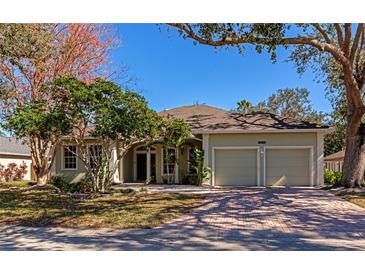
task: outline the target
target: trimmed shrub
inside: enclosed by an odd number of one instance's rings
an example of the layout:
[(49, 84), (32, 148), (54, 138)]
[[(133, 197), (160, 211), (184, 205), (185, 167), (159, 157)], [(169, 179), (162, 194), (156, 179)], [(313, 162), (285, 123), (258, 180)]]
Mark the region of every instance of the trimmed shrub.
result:
[(57, 176), (52, 176), (52, 177), (49, 182), (52, 185), (56, 187), (62, 191), (60, 192), (69, 193), (91, 193), (92, 191), (92, 185), (85, 180), (82, 180), (76, 183), (71, 183), (67, 182), (67, 181), (63, 175), (55, 175)]
[(339, 184), (340, 181), (342, 176), (342, 173), (338, 171), (334, 171), (329, 169), (325, 169), (324, 172), (324, 183), (327, 185), (335, 185)]

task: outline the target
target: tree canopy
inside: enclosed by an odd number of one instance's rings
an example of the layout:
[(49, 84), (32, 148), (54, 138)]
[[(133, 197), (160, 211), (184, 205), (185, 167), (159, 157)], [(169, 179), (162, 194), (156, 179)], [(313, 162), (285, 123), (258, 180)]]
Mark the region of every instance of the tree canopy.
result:
[[(161, 120), (157, 113), (149, 108), (145, 98), (137, 93), (129, 90), (122, 90), (121, 87), (113, 82), (98, 78), (90, 82), (84, 82), (79, 80), (75, 77), (62, 77), (55, 80), (52, 88), (56, 97), (58, 96), (63, 103), (63, 110), (72, 122), (72, 131), (68, 134), (67, 139), (77, 145), (79, 149), (79, 153), (77, 155), (85, 165), (87, 172), (86, 179), (92, 183), (94, 191), (105, 191), (111, 183), (113, 175), (120, 160), (133, 145), (142, 142), (151, 142), (157, 139)], [(113, 158), (113, 150), (118, 148), (117, 158)], [(90, 137), (94, 138), (93, 146), (90, 146)], [(90, 152), (90, 148), (96, 151)], [(91, 158), (90, 155), (97, 155)]]
[(316, 111), (313, 107), (310, 100), (309, 95), (310, 94), (308, 90), (304, 88), (287, 88), (283, 89), (279, 89), (274, 93), (267, 99), (258, 103), (259, 104), (255, 105), (245, 99), (237, 102), (237, 111), (245, 114), (254, 111), (259, 111), (268, 112), (288, 118), (292, 118), (305, 121), (319, 124), (323, 123), (325, 115), (324, 113)]

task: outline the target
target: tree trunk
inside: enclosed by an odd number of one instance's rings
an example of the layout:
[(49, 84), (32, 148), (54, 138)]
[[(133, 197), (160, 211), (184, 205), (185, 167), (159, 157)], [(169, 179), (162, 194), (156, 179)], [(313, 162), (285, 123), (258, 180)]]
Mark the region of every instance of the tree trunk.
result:
[(43, 186), (47, 184), (48, 178), (48, 173), (43, 171), (39, 171), (41, 172), (36, 173), (36, 177), (37, 185), (39, 186)]
[(50, 169), (48, 167), (48, 163), (46, 159), (46, 156), (42, 156), (44, 157), (38, 162), (38, 166), (35, 166), (36, 169), (35, 172), (37, 184), (39, 186), (43, 186), (47, 184), (48, 178), (48, 174)]
[(341, 184), (347, 188), (362, 187), (364, 186), (365, 158), (365, 124), (361, 123), (361, 119), (363, 114), (361, 110), (357, 110), (359, 111), (354, 111), (348, 115), (348, 121), (346, 135), (346, 148), (343, 169), (342, 175)]

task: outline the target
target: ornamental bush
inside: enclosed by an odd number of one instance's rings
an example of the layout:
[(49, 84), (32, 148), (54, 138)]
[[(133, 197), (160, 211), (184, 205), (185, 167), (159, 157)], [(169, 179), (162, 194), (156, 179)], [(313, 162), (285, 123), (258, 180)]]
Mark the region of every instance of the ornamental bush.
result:
[(27, 166), (25, 162), (23, 161), (19, 166), (15, 163), (9, 163), (6, 167), (0, 164), (0, 182), (4, 182), (19, 181), (23, 180), (27, 172)]
[(335, 185), (339, 184), (342, 176), (342, 173), (338, 171), (334, 171), (329, 169), (325, 169), (324, 172), (324, 181), (326, 185)]
[(93, 188), (91, 182), (85, 179), (83, 179), (78, 182), (73, 182), (75, 183), (68, 182), (65, 176), (61, 175), (55, 175), (54, 177), (53, 175), (48, 183), (58, 188), (61, 192), (66, 193), (89, 193), (93, 192)]

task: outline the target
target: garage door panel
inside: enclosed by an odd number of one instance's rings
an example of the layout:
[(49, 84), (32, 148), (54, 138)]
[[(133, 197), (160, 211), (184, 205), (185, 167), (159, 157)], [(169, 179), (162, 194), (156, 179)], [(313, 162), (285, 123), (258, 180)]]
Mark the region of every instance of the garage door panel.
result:
[(257, 186), (257, 154), (256, 149), (241, 149), (239, 150), (221, 149), (215, 151), (215, 184), (218, 185), (237, 186), (241, 185), (246, 186)]
[(270, 186), (308, 186), (308, 177), (297, 177), (283, 176), (279, 177), (268, 177), (267, 180), (267, 185)]
[(301, 159), (295, 158), (289, 159), (291, 158), (284, 159), (286, 160), (276, 158), (271, 161), (270, 166), (272, 168), (279, 168), (284, 166), (285, 164), (285, 167), (289, 167), (296, 168), (296, 167), (307, 168), (308, 170), (308, 157)]
[[(224, 170), (225, 174), (223, 175), (226, 177), (238, 177), (236, 176), (245, 177), (251, 177), (256, 176), (256, 170), (254, 173), (251, 168), (250, 170), (245, 169), (241, 169), (235, 168), (237, 169), (229, 168)], [(220, 167), (217, 171), (218, 177), (220, 173), (221, 175), (221, 169)]]
[(288, 185), (297, 186), (306, 186), (310, 185), (309, 166), (309, 149), (266, 149), (266, 186), (278, 186), (282, 185), (284, 186)]
[(257, 186), (257, 182), (251, 179), (250, 180), (241, 178), (235, 178), (231, 179), (227, 178), (223, 180), (217, 180), (216, 183), (217, 186)]
[(295, 167), (288, 166), (282, 167), (272, 167), (272, 166), (266, 169), (267, 174), (271, 174), (275, 176), (283, 175), (292, 176), (296, 176), (294, 177), (301, 176), (302, 173), (304, 177), (308, 177), (309, 169), (305, 168)]
[(254, 179), (253, 176), (249, 177), (235, 176), (227, 176), (221, 177), (223, 176), (217, 176), (216, 178), (216, 182), (215, 182), (217, 186), (257, 186), (257, 182), (255, 177)]

